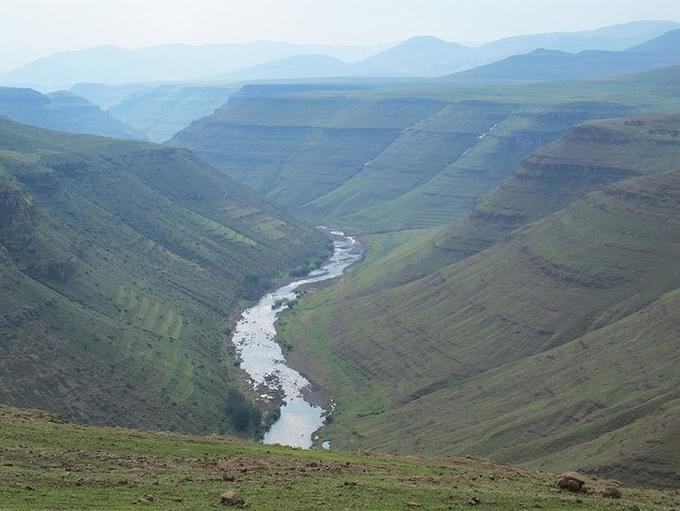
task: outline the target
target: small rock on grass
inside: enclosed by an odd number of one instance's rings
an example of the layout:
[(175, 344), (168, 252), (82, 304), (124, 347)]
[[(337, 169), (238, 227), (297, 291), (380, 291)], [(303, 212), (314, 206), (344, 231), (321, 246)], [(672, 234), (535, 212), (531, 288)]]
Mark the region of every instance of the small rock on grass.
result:
[(585, 491), (585, 487), (586, 485), (584, 477), (579, 474), (575, 472), (568, 472), (558, 476), (555, 482), (556, 486), (561, 489), (565, 489), (574, 492), (578, 492)]
[(472, 506), (481, 504), (481, 499), (475, 495), (468, 500), (468, 504)]
[(245, 500), (234, 491), (230, 490), (225, 492), (221, 496), (221, 503), (225, 506), (240, 507), (242, 508), (247, 506)]

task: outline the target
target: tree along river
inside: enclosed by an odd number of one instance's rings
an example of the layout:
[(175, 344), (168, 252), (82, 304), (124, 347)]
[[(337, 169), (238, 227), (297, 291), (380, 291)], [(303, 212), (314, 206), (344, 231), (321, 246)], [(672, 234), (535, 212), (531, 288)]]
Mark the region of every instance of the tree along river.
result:
[(275, 324), (280, 313), (289, 307), (288, 303), (296, 299), (302, 286), (335, 278), (339, 276), (351, 265), (360, 259), (362, 254), (361, 244), (353, 237), (338, 231), (322, 229), (328, 232), (333, 242), (334, 253), (323, 266), (302, 279), (294, 281), (262, 297), (257, 304), (245, 310), (236, 326), (232, 339), (241, 362), (240, 367), (249, 375), (253, 388), (266, 390), (259, 396), (263, 399), (271, 399), (273, 393), (282, 393), (284, 401), (279, 418), (264, 435), (264, 443), (285, 445), (310, 449), (313, 443), (313, 434), (324, 425), (326, 410), (307, 401), (302, 391), (311, 384), (305, 377), (287, 365), (281, 346), (277, 343)]

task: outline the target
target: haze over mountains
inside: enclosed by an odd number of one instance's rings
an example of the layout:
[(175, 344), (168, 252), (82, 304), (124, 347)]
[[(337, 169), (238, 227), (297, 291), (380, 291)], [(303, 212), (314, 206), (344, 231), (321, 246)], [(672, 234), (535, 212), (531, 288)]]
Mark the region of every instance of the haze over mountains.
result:
[(321, 54), (350, 61), (358, 60), (381, 50), (374, 48), (310, 45), (301, 45), (263, 41), (247, 44), (232, 44), (199, 46), (181, 45), (168, 45), (137, 49), (130, 49), (107, 46), (57, 53), (0, 75), (0, 83), (34, 86), (49, 88), (67, 88), (78, 82), (92, 82), (110, 84), (121, 84), (133, 82), (144, 82), (179, 81), (205, 78), (301, 54)]
[(459, 73), (454, 77), (470, 79), (521, 80), (563, 80), (622, 74), (680, 64), (680, 30), (672, 30), (650, 41), (616, 52), (589, 50), (574, 54), (561, 51), (540, 49), (527, 54), (510, 57), (502, 61)]
[(616, 51), (640, 44), (680, 26), (676, 23), (665, 21), (642, 21), (584, 32), (543, 34), (513, 37), (492, 42), (479, 47), (467, 47), (432, 37), (416, 37), (387, 49), (379, 47), (374, 48), (301, 45), (267, 42), (244, 44), (196, 46), (174, 45), (152, 47), (135, 50), (112, 47), (102, 47), (58, 53), (38, 60), (14, 70), (0, 74), (0, 84), (35, 87), (50, 90), (69, 87), (79, 82), (114, 84), (149, 81), (153, 82), (215, 79), (228, 80), (354, 76), (442, 76), (541, 48), (570, 52), (598, 49)]

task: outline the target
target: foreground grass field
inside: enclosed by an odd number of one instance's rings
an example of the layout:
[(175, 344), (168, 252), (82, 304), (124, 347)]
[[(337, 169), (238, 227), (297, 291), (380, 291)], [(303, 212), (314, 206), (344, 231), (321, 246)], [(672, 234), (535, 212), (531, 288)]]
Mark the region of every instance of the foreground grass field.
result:
[(540, 509), (547, 510), (665, 510), (680, 507), (680, 492), (622, 488), (622, 499), (604, 498), (600, 492), (612, 483), (602, 480), (588, 480), (589, 493), (573, 494), (556, 489), (550, 474), (494, 464), (481, 459), (400, 457), (362, 452), (335, 452), (303, 451), (244, 442), (220, 437), (195, 437), (121, 429), (90, 427), (64, 423), (56, 416), (43, 412), (0, 407), (0, 510), (73, 509), (121, 510), (142, 508), (199, 510), (223, 508), (220, 495), (231, 490), (244, 499), (249, 508), (260, 510), (308, 510), (312, 509), (383, 510), (413, 509), (438, 510), (478, 508), (500, 510)]

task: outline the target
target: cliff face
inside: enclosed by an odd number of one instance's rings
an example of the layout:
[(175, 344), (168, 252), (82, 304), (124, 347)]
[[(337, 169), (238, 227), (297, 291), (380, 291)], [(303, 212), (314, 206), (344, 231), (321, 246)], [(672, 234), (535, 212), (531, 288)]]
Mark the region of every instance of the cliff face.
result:
[[(653, 466), (647, 457), (637, 455), (647, 439), (658, 438), (671, 451), (677, 446), (663, 416), (676, 415), (678, 375), (670, 348), (677, 321), (661, 313), (677, 300), (680, 278), (673, 268), (679, 255), (680, 227), (676, 213), (680, 207), (680, 116), (601, 120), (578, 127), (526, 159), (520, 170), (480, 202), (470, 216), (388, 268), (390, 272), (405, 267), (415, 278), (362, 292), (359, 276), (300, 304), (283, 328), (285, 341), (294, 346), (293, 358), (338, 394), (338, 415), (329, 433), (337, 444), (416, 452), (474, 452), (545, 467), (577, 466), (635, 478), (633, 469), (640, 460), (651, 479), (653, 473), (667, 479), (680, 467), (679, 456), (663, 456), (663, 465)], [(610, 445), (614, 438), (631, 445), (606, 457), (596, 446)], [(640, 398), (655, 397), (655, 406), (639, 408)], [(419, 254), (429, 248), (430, 259), (417, 269)]]

